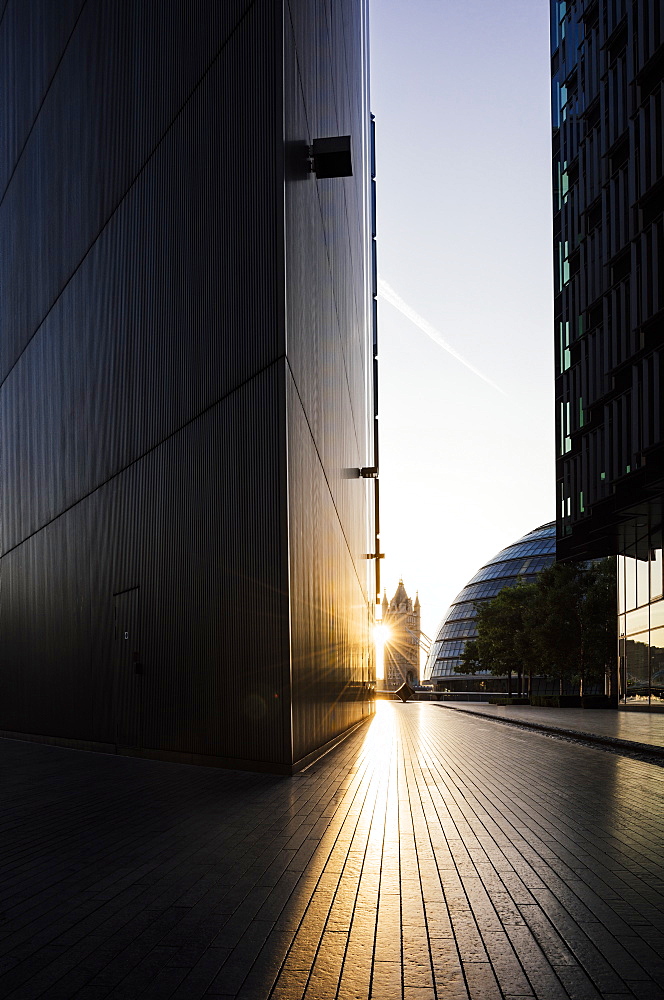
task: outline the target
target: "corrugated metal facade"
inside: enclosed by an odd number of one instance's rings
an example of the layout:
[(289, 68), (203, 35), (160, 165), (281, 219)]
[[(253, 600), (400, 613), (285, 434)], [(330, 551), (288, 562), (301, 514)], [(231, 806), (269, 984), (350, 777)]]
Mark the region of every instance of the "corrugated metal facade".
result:
[[(0, 489), (1, 493), (0, 628), (2, 683), (0, 730), (188, 760), (288, 769), (371, 712), (369, 634), (373, 594), (371, 484), (345, 471), (372, 464), (367, 192), (366, 10), (362, 0), (255, 0), (64, 2), (9, 0), (0, 23), (0, 97), (8, 138), (0, 165), (0, 224), (5, 251), (0, 258)], [(307, 172), (306, 148), (316, 136), (352, 134), (354, 177), (321, 180)]]

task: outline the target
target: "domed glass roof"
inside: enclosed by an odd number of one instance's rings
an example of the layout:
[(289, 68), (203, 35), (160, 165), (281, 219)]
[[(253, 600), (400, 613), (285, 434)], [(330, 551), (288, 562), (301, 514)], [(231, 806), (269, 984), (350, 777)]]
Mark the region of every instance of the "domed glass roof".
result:
[(542, 570), (555, 561), (556, 541), (556, 522), (550, 522), (532, 531), (500, 552), (476, 573), (456, 598), (439, 625), (436, 640), (432, 645), (425, 668), (424, 677), (434, 680), (441, 677), (458, 676), (454, 668), (459, 663), (467, 639), (476, 638), (475, 617), (476, 613), (475, 604), (493, 598), (505, 587), (514, 586), (519, 578), (524, 582), (532, 582)]

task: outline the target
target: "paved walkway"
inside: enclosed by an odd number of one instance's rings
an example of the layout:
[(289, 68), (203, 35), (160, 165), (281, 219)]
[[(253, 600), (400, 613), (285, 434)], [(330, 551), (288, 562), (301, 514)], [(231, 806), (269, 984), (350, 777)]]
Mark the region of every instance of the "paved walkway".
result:
[(446, 708), (499, 719), (503, 721), (522, 724), (533, 724), (559, 731), (576, 732), (619, 741), (623, 741), (664, 750), (664, 713), (626, 710), (590, 710), (579, 708), (542, 708), (531, 706), (499, 706), (486, 703), (440, 702), (436, 703)]
[(425, 703), (401, 705), (384, 702), (375, 720), (298, 777), (278, 778), (80, 752), (0, 740), (2, 895), (0, 995), (15, 1000), (115, 1000), (222, 997), (244, 1000), (434, 1000), (443, 1000), (664, 998), (664, 768)]

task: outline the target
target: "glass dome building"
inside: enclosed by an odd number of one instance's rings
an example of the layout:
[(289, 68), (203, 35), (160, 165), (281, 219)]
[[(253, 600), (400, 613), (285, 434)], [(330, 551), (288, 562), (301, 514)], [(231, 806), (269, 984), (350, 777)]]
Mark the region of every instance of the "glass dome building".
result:
[[(472, 676), (455, 674), (455, 666), (459, 664), (466, 640), (475, 638), (477, 634), (475, 625), (476, 603), (492, 599), (505, 587), (514, 586), (519, 578), (524, 582), (532, 582), (542, 570), (555, 562), (556, 546), (556, 522), (550, 522), (535, 529), (501, 551), (484, 565), (472, 578), (459, 594), (441, 622), (427, 660), (424, 676), (433, 682), (435, 689), (470, 689), (474, 686)], [(477, 675), (481, 679), (487, 675)]]

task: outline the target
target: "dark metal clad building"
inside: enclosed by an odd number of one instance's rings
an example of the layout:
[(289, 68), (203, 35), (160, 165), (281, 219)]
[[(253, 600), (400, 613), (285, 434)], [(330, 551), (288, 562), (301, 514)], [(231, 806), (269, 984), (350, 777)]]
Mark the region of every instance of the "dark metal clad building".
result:
[(455, 667), (461, 664), (461, 657), (467, 640), (477, 637), (476, 620), (477, 604), (493, 599), (503, 588), (516, 585), (519, 580), (528, 583), (534, 581), (542, 570), (555, 562), (555, 521), (533, 530), (489, 560), (471, 579), (455, 599), (440, 624), (425, 667), (425, 677), (433, 682), (437, 689), (456, 690), (471, 690), (476, 678), (455, 673)]
[(662, 600), (662, 512), (664, 492), (664, 420), (661, 403), (664, 332), (664, 15), (661, 0), (552, 0), (552, 87), (557, 441), (558, 557), (583, 559), (619, 554), (620, 631), (630, 641), (621, 643), (618, 693), (623, 700), (648, 700), (654, 690), (653, 670), (664, 662), (664, 604)]
[[(374, 668), (369, 639), (374, 603), (374, 482), (357, 471), (377, 464), (374, 452), (370, 158), (366, 0), (140, 0), (7, 0), (0, 18), (0, 230), (0, 487), (2, 498), (0, 574), (1, 732), (168, 759), (290, 771), (373, 711)], [(317, 139), (348, 136), (333, 159), (309, 158)]]

